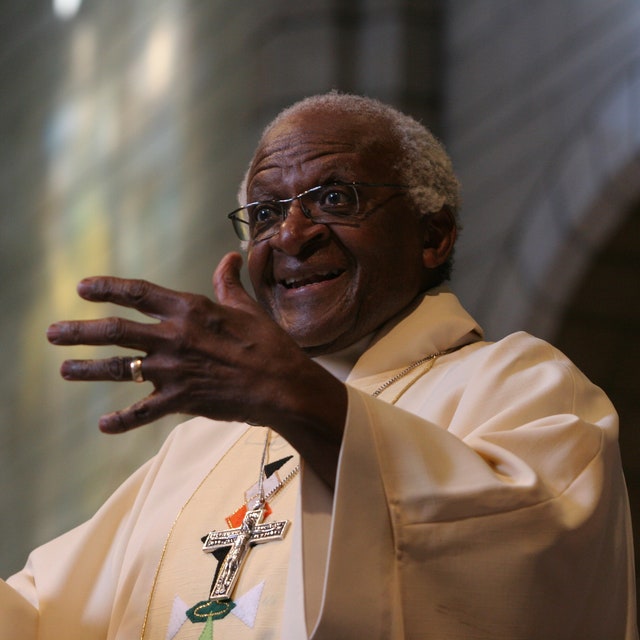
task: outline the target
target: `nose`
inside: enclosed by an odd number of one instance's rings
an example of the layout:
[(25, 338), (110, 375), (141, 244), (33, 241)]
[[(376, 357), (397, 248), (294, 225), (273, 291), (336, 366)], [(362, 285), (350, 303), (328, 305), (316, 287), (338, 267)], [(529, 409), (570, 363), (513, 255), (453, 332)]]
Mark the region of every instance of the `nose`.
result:
[(315, 222), (304, 213), (300, 200), (294, 200), (291, 204), (287, 215), (282, 222), (278, 233), (270, 239), (272, 246), (290, 255), (299, 255), (307, 249), (327, 239), (330, 235), (330, 231), (327, 225)]

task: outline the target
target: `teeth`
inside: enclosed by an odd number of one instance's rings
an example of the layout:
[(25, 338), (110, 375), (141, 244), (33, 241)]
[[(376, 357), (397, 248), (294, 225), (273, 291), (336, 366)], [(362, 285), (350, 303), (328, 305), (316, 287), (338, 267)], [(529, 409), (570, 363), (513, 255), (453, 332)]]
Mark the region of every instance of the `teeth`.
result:
[(341, 270), (334, 270), (323, 274), (313, 274), (315, 275), (303, 279), (289, 278), (283, 279), (282, 284), (289, 289), (297, 288), (311, 284), (337, 278), (342, 272)]

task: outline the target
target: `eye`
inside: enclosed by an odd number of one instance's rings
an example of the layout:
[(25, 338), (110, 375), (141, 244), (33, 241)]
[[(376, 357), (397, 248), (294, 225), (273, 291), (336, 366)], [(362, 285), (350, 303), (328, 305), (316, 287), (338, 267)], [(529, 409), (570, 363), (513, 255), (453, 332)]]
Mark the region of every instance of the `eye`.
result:
[(328, 185), (319, 190), (317, 197), (317, 202), (320, 208), (325, 211), (351, 213), (355, 209), (357, 209), (357, 196), (354, 187), (350, 185)]
[(276, 203), (266, 202), (257, 203), (250, 211), (250, 225), (261, 228), (276, 223), (281, 217), (281, 208)]

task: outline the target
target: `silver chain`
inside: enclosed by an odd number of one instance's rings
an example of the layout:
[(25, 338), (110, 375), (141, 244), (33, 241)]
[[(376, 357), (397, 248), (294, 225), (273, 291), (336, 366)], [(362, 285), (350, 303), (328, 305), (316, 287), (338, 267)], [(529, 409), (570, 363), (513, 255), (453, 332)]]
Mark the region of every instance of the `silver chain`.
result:
[(281, 479), (277, 485), (269, 492), (263, 497), (267, 500), (271, 497), (278, 491), (286, 485), (298, 472), (301, 466), (298, 463), (285, 477)]

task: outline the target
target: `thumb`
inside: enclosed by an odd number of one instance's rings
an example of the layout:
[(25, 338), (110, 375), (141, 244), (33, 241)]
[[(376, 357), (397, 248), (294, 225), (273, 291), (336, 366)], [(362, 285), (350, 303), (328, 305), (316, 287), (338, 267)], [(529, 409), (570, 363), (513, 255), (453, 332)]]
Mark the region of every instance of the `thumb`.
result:
[(218, 265), (213, 275), (213, 286), (216, 297), (220, 304), (244, 310), (250, 312), (254, 312), (260, 308), (256, 301), (248, 294), (243, 285), (240, 278), (240, 271), (243, 260), (241, 255), (236, 252), (232, 252), (225, 255)]

